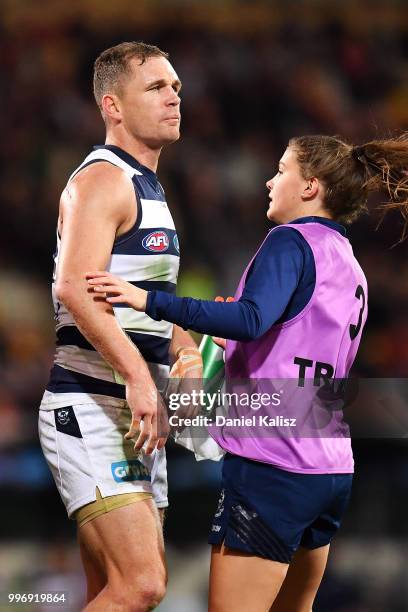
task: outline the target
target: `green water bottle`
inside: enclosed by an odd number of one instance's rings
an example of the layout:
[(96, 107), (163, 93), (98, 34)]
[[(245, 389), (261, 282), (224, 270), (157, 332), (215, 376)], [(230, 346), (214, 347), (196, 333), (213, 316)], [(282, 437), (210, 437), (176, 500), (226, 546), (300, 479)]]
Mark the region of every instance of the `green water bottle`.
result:
[(213, 341), (211, 336), (207, 335), (204, 335), (200, 344), (199, 349), (201, 353), (203, 362), (203, 378), (206, 384), (210, 383), (214, 379), (219, 377), (221, 372), (224, 377), (224, 360), (223, 356), (224, 350)]
[[(203, 379), (204, 391), (210, 393), (214, 393), (222, 389), (225, 381), (225, 373), (224, 350), (213, 341), (211, 336), (207, 335), (204, 335), (200, 344), (199, 349), (201, 353), (203, 361)], [(220, 296), (216, 296), (215, 301), (220, 302), (224, 302), (224, 298)], [(227, 297), (226, 302), (233, 302), (235, 298), (231, 297)]]

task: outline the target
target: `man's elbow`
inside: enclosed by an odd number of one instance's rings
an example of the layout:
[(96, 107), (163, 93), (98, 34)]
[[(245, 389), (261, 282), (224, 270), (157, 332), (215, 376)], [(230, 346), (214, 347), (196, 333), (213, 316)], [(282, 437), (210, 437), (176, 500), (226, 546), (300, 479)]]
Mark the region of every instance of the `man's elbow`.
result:
[(55, 286), (55, 292), (57, 300), (63, 303), (67, 307), (78, 297), (79, 293), (77, 283), (69, 280), (62, 279), (58, 280)]

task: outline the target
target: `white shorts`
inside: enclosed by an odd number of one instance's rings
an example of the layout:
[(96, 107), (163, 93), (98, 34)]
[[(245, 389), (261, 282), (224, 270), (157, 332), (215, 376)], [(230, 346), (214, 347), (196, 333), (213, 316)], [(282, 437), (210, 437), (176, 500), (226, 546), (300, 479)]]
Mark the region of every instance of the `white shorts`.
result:
[(55, 408), (40, 406), (39, 419), (39, 436), (44, 455), (50, 468), (69, 517), (82, 506), (96, 500), (96, 486), (103, 497), (125, 493), (140, 492), (151, 492), (158, 508), (168, 507), (167, 492), (167, 470), (165, 449), (157, 450), (149, 456), (142, 454), (138, 458), (133, 451), (134, 442), (124, 439), (124, 434), (128, 431), (131, 420), (131, 413), (125, 401), (107, 397), (101, 401)]

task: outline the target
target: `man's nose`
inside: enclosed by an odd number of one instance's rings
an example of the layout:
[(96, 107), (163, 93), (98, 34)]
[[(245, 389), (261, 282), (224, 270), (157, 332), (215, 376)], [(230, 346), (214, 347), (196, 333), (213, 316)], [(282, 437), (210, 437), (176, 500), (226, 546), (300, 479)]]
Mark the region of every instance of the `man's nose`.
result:
[(173, 89), (168, 102), (171, 105), (175, 106), (179, 106), (181, 101), (181, 99), (177, 93)]

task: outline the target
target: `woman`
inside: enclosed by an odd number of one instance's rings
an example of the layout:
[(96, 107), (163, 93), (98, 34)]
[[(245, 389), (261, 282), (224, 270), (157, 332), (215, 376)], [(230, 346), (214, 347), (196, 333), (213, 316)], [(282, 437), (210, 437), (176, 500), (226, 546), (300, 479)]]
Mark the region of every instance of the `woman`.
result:
[[(232, 379), (295, 380), (296, 393), (285, 407), (300, 413), (318, 398), (321, 378), (325, 383), (347, 377), (357, 351), (367, 314), (367, 288), (364, 274), (354, 256), (343, 226), (352, 222), (365, 210), (369, 192), (386, 188), (392, 207), (400, 207), (406, 219), (408, 207), (408, 141), (406, 136), (353, 147), (334, 137), (304, 136), (291, 140), (280, 162), (276, 176), (267, 182), (270, 200), (267, 217), (279, 225), (270, 231), (244, 272), (233, 303), (217, 303), (178, 297), (158, 291), (146, 292), (103, 272), (88, 274), (89, 282), (96, 292), (105, 292), (109, 303), (125, 302), (158, 320), (163, 319), (196, 331), (226, 338), (226, 377)], [(239, 435), (237, 428), (222, 428), (213, 435), (226, 453), (223, 466), (223, 488), (209, 540), (213, 547), (210, 580), (210, 610), (214, 612), (235, 611), (310, 612), (325, 568), (331, 539), (337, 531), (349, 498), (353, 471), (353, 460), (350, 439), (341, 422), (341, 415), (333, 413), (327, 435)]]

